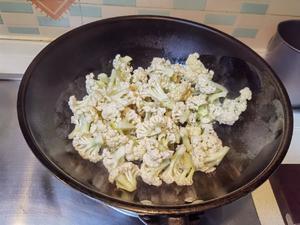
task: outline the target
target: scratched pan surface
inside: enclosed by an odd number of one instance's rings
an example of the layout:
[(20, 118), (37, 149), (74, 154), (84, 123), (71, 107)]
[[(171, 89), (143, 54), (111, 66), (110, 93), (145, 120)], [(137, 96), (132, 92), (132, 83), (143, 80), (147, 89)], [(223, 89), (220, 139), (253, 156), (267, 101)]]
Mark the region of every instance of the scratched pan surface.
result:
[[(113, 206), (143, 214), (174, 214), (198, 212), (226, 204), (250, 192), (267, 179), (284, 158), (290, 142), (292, 131), (292, 113), (290, 103), (284, 88), (268, 65), (257, 54), (241, 43), (226, 34), (200, 24), (168, 17), (148, 16), (132, 16), (108, 19), (86, 25), (67, 33), (50, 44), (36, 57), (27, 70), (21, 83), (18, 96), (18, 118), (24, 137), (35, 155), (57, 177), (74, 188), (93, 198), (101, 200)], [(231, 149), (216, 171), (207, 175), (197, 171), (194, 177), (194, 184), (189, 187), (178, 187), (174, 185), (164, 185), (158, 188), (139, 182), (137, 191), (130, 194), (118, 190), (107, 181), (107, 173), (100, 163), (94, 164), (80, 158), (72, 148), (71, 143), (66, 137), (72, 129), (70, 122), (71, 113), (66, 104), (70, 95), (75, 95), (79, 98), (84, 95), (84, 77), (88, 72), (110, 72), (111, 62), (116, 54), (129, 55), (133, 58), (133, 66), (148, 66), (153, 57), (165, 57), (174, 62), (184, 62), (189, 53), (199, 52), (205, 65), (215, 71), (215, 80), (229, 88), (229, 97), (235, 97), (241, 88), (249, 86), (253, 93), (253, 100), (249, 102), (248, 109), (234, 126), (215, 126), (220, 137)], [(193, 203), (185, 203), (186, 198), (198, 200)], [(153, 205), (142, 205), (143, 200), (151, 201)]]

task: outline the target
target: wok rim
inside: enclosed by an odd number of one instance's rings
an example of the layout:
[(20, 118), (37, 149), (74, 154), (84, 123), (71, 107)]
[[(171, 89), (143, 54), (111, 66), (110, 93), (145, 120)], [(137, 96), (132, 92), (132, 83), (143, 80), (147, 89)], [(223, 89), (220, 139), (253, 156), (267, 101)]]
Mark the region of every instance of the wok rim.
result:
[[(19, 124), (24, 137), (31, 150), (41, 163), (60, 180), (69, 186), (93, 199), (99, 200), (112, 206), (127, 210), (143, 215), (177, 215), (189, 213), (195, 213), (200, 212), (227, 204), (247, 194), (255, 189), (268, 179), (268, 178), (275, 170), (283, 160), (289, 147), (293, 131), (293, 114), (291, 104), (286, 90), (276, 74), (263, 58), (242, 42), (229, 35), (214, 28), (195, 22), (183, 19), (165, 16), (147, 15), (135, 15), (131, 16), (124, 16), (105, 19), (93, 22), (74, 29), (64, 34), (53, 41), (44, 48), (34, 59), (29, 66), (24, 74), (19, 88), (17, 102), (17, 111)], [(224, 38), (234, 42), (253, 54), (270, 72), (271, 78), (274, 82), (279, 95), (283, 100), (284, 124), (283, 131), (283, 135), (277, 149), (276, 153), (268, 165), (253, 179), (249, 182), (235, 190), (221, 197), (208, 200), (202, 203), (194, 204), (172, 205), (146, 205), (120, 200), (95, 191), (88, 187), (82, 184), (74, 178), (67, 174), (46, 156), (38, 147), (30, 130), (30, 126), (27, 120), (25, 109), (26, 101), (26, 93), (29, 82), (35, 68), (43, 57), (46, 54), (58, 43), (90, 27), (120, 21), (141, 20), (139, 19), (159, 20), (170, 21), (208, 30)]]

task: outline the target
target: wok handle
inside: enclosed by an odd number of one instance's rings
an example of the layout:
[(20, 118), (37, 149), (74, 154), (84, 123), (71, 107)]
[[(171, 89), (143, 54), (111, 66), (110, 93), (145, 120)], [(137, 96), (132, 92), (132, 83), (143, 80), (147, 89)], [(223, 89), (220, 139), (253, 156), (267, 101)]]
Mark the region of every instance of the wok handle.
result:
[(196, 225), (202, 224), (200, 223), (200, 219), (199, 217), (195, 215), (191, 216), (187, 215), (177, 216), (141, 216), (140, 214), (139, 219), (146, 225), (194, 225), (198, 224)]

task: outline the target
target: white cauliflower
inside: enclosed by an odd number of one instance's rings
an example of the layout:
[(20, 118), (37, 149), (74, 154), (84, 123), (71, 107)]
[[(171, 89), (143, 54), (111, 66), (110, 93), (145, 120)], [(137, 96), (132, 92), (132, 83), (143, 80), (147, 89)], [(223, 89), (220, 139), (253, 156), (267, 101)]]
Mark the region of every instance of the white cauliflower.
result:
[(209, 108), (210, 113), (213, 118), (221, 124), (233, 125), (239, 118), (240, 114), (246, 110), (247, 106), (247, 101), (252, 99), (252, 95), (250, 89), (246, 87), (240, 91), (240, 96), (234, 99), (225, 99), (222, 103), (220, 102), (215, 103), (210, 105)]
[(115, 71), (116, 71), (118, 77), (121, 80), (129, 82), (131, 78), (131, 73), (133, 69), (130, 65), (130, 63), (132, 60), (132, 58), (128, 56), (122, 57), (118, 54), (113, 61), (113, 66)]
[(198, 53), (192, 53), (194, 54), (190, 54), (187, 59), (186, 62), (187, 68), (188, 66), (191, 70), (192, 71), (198, 74), (206, 73), (208, 72), (208, 68), (207, 70), (204, 65), (199, 59), (199, 57), (200, 57)]
[(92, 135), (88, 134), (82, 134), (84, 135), (80, 136), (74, 138), (72, 143), (74, 147), (77, 151), (81, 157), (95, 163), (101, 160), (102, 158), (101, 154), (99, 154), (100, 149), (103, 144), (103, 139), (101, 135), (98, 135), (94, 137)]
[(137, 184), (137, 180), (136, 179), (139, 174), (139, 170), (138, 166), (130, 162), (126, 162), (111, 170), (111, 172), (109, 174), (109, 182), (113, 183), (114, 181), (116, 184), (117, 188), (119, 188), (125, 190), (129, 192), (132, 192), (137, 189), (136, 188)]
[(125, 146), (126, 159), (129, 161), (133, 161), (142, 160), (144, 155), (146, 152), (147, 151), (145, 147), (142, 142), (131, 140), (129, 140), (127, 144)]
[(199, 77), (204, 77), (211, 81), (212, 78), (214, 73), (206, 68), (205, 67), (203, 63), (199, 60), (199, 54), (197, 53), (196, 53), (189, 55), (189, 56), (186, 61), (184, 76), (185, 79), (193, 84), (197, 83)]
[(102, 156), (103, 160), (103, 164), (108, 171), (110, 171), (116, 168), (120, 165), (125, 161), (125, 148), (124, 146), (120, 146), (116, 151), (112, 152), (110, 151), (106, 148), (103, 149)]
[(201, 95), (191, 96), (186, 100), (186, 104), (187, 108), (193, 111), (197, 111), (200, 106), (206, 104), (207, 102), (206, 98), (208, 97), (204, 94), (199, 94)]
[(149, 120), (153, 115), (158, 116), (163, 117), (166, 112), (166, 109), (162, 107), (159, 106), (153, 102), (147, 103), (149, 102), (145, 103), (143, 107), (142, 108), (143, 112), (145, 113), (144, 118), (144, 120)]
[(172, 115), (171, 113), (172, 119), (176, 122), (178, 122), (182, 124), (186, 122), (188, 120), (190, 113), (191, 113), (187, 107), (184, 103), (185, 102), (176, 102), (172, 110)]
[(142, 82), (141, 83), (147, 82), (148, 78), (147, 72), (141, 67), (138, 67), (137, 69), (133, 71), (132, 80), (133, 84), (134, 83)]
[(118, 132), (117, 130), (112, 128), (110, 125), (106, 125), (102, 130), (101, 132), (106, 146), (110, 148), (111, 149), (115, 149), (118, 147), (127, 143), (129, 139), (126, 135), (123, 134)]
[(170, 85), (170, 89), (167, 95), (171, 100), (176, 102), (178, 101), (182, 101), (187, 99), (191, 94), (191, 87), (189, 83), (184, 81), (180, 83), (173, 83), (173, 85)]
[(113, 102), (108, 103), (104, 104), (103, 104), (101, 108), (101, 114), (102, 118), (106, 120), (113, 121), (120, 117), (120, 111), (123, 110), (123, 107)]
[(95, 93), (99, 93), (99, 92), (103, 94), (106, 92), (106, 88), (108, 84), (109, 80), (107, 74), (103, 73), (99, 74), (97, 78), (99, 79), (95, 80), (97, 79), (94, 79), (94, 75), (95, 74), (91, 73), (90, 74), (86, 76), (86, 89), (88, 94), (90, 95)]
[(179, 185), (192, 185), (193, 181), (193, 175), (195, 171), (193, 163), (190, 154), (186, 152), (186, 149), (184, 145), (178, 145), (169, 165), (160, 176), (161, 179), (168, 184), (175, 182)]
[(173, 64), (168, 60), (161, 58), (154, 58), (148, 68), (137, 67), (134, 71), (130, 64), (132, 60), (131, 57), (117, 55), (113, 61), (113, 68), (110, 74), (100, 73), (96, 78), (93, 73), (87, 74), (85, 83), (87, 95), (78, 101), (75, 96), (71, 96), (68, 103), (72, 112), (71, 122), (75, 127), (68, 137), (72, 142), (75, 149), (81, 157), (95, 163), (101, 161), (108, 172), (109, 182), (116, 184), (117, 188), (130, 192), (136, 191), (137, 185), (137, 177), (140, 176), (144, 182), (150, 185), (159, 186), (164, 182), (169, 184), (174, 182), (178, 185), (192, 185), (195, 170), (209, 173), (216, 169), (230, 148), (223, 145), (213, 127), (214, 122), (232, 125), (246, 108), (252, 94), (249, 88), (245, 88), (240, 91), (240, 96), (234, 99), (227, 99), (227, 88), (213, 81), (214, 72), (205, 67), (199, 58), (199, 54), (195, 53), (188, 56), (185, 65)]
[(133, 124), (135, 125), (141, 122), (141, 116), (134, 110), (129, 108), (125, 108), (123, 111), (124, 119), (128, 121), (128, 122)]
[(145, 98), (145, 97), (149, 97), (153, 99), (156, 103), (157, 102), (165, 107), (169, 108), (173, 108), (172, 107), (174, 103), (168, 96), (164, 91), (158, 81), (153, 82), (153, 83), (142, 86), (141, 85), (140, 91), (140, 95)]
[(221, 161), (228, 151), (230, 149), (226, 146), (223, 146), (221, 141), (214, 130), (213, 129), (205, 128), (203, 134), (199, 135), (190, 135), (190, 137), (192, 148), (192, 158), (195, 166), (197, 170), (199, 170), (203, 172), (211, 172), (216, 169), (215, 168)]
[(173, 151), (169, 150), (165, 150), (163, 147), (165, 146), (160, 146), (161, 142), (160, 144), (156, 139), (152, 137), (153, 138), (145, 138), (141, 140), (140, 141), (141, 145), (145, 146), (146, 152), (143, 156), (143, 161), (147, 166), (152, 167), (156, 167), (163, 161), (171, 157), (173, 153)]
[(145, 137), (149, 137), (154, 136), (160, 133), (162, 129), (162, 128), (165, 124), (165, 121), (163, 116), (156, 115), (151, 117), (147, 120), (141, 123), (138, 123), (136, 126), (136, 135), (138, 139)]
[(165, 132), (161, 134), (166, 135), (166, 140), (167, 142), (172, 144), (177, 143), (177, 145), (180, 141), (180, 135), (179, 128), (173, 120), (169, 117), (165, 117), (166, 125)]
[(216, 92), (217, 88), (214, 82), (210, 80), (207, 76), (199, 76), (198, 78), (195, 86), (195, 90), (201, 92), (199, 93), (205, 94), (207, 95), (212, 94)]
[(148, 184), (150, 185), (159, 186), (162, 184), (162, 181), (159, 176), (164, 169), (169, 165), (170, 161), (168, 160), (164, 160), (156, 167), (150, 167), (148, 166), (144, 163), (141, 164), (140, 174), (143, 181)]

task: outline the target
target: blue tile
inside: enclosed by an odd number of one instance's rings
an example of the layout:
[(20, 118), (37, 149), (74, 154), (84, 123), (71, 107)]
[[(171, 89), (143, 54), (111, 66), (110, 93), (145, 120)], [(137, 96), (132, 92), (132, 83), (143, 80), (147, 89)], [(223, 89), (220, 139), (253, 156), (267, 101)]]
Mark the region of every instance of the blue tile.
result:
[(0, 16), (0, 24), (3, 24), (3, 21), (1, 15)]
[(0, 2), (0, 11), (3, 12), (7, 12), (24, 13), (33, 13), (32, 7), (30, 3), (25, 3), (20, 2), (20, 3), (15, 2), (11, 2), (5, 1), (7, 2)]
[(70, 8), (70, 15), (73, 16), (93, 17), (101, 17), (102, 11), (101, 13), (101, 8), (96, 6), (80, 5), (72, 5)]
[(154, 15), (169, 16), (170, 14), (170, 12), (166, 10), (148, 10), (144, 9), (146, 10), (138, 10), (138, 14), (145, 15)]
[(236, 20), (236, 16), (232, 15), (213, 14), (212, 14), (207, 14), (204, 19), (204, 23), (208, 24), (221, 25), (232, 25), (234, 24)]
[(40, 34), (39, 29), (34, 27), (8, 27), (8, 31), (11, 33), (20, 34)]
[(37, 17), (39, 25), (42, 26), (60, 27), (68, 27), (70, 26), (69, 19), (67, 18), (61, 18), (57, 20), (52, 19), (48, 17), (43, 16), (39, 16)]
[(265, 14), (268, 8), (268, 4), (249, 3), (243, 3), (241, 6), (240, 12), (241, 11), (242, 13), (257, 14)]
[(136, 0), (103, 0), (103, 4), (107, 5), (111, 5), (126, 6), (136, 6)]
[(236, 37), (247, 38), (255, 38), (258, 31), (258, 29), (246, 28), (235, 28), (235, 29), (232, 34), (232, 35)]
[(204, 10), (206, 5), (206, 0), (173, 0), (173, 4), (175, 9), (179, 9), (196, 10)]

